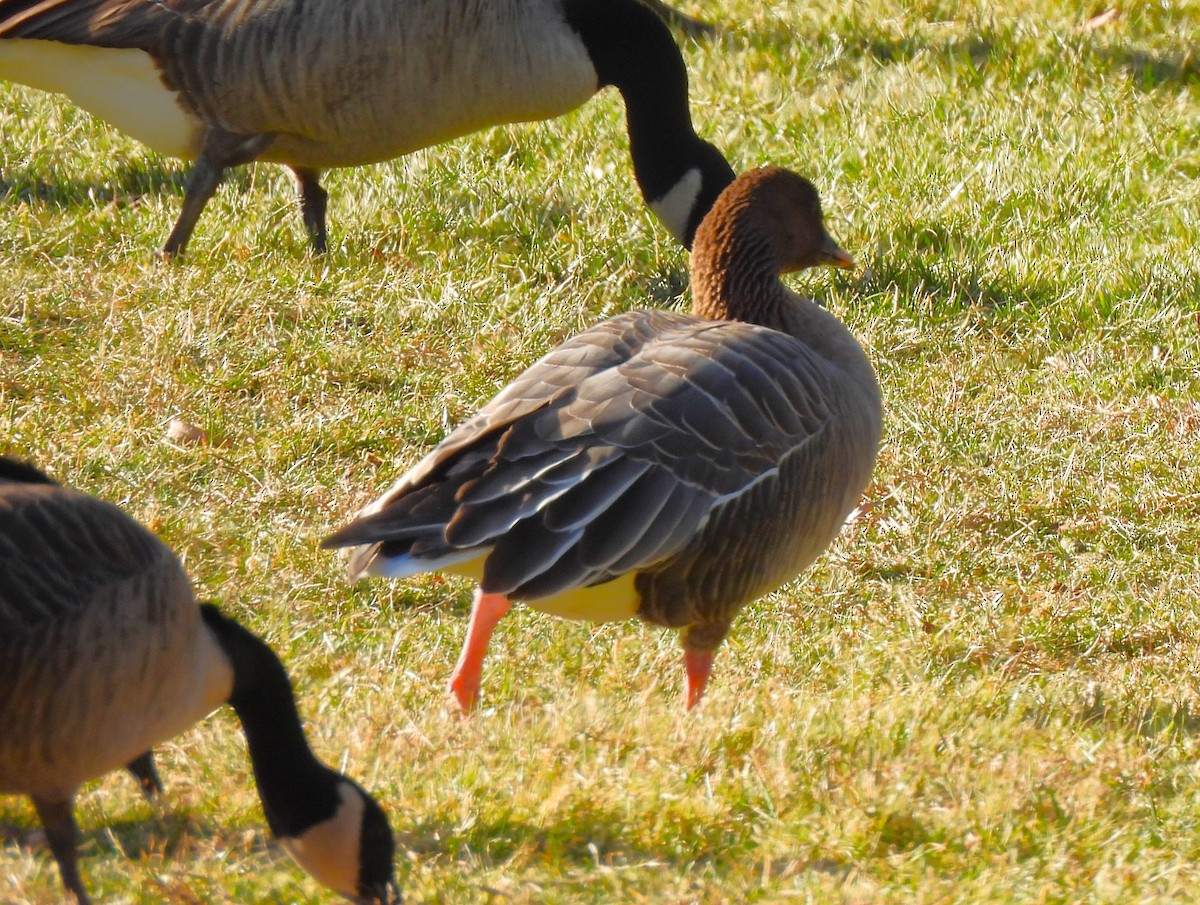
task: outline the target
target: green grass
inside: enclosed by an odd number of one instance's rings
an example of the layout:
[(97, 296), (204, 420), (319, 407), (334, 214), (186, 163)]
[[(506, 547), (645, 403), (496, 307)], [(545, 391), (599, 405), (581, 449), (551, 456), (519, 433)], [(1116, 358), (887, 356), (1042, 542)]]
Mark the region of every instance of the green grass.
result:
[[(484, 711), (464, 721), (446, 706), (443, 688), (465, 629), (469, 587), (432, 578), (348, 585), (338, 560), (315, 544), (548, 346), (605, 316), (644, 305), (686, 306), (686, 257), (640, 203), (629, 166), (621, 105), (611, 92), (551, 123), (491, 130), (390, 164), (330, 174), (331, 253), (310, 257), (286, 178), (271, 165), (238, 171), (207, 208), (183, 266), (152, 263), (180, 206), (182, 165), (159, 158), (64, 103), (11, 85), (0, 89), (0, 449), (32, 457), (62, 479), (123, 505), (181, 552), (199, 590), (266, 636), (291, 666), (316, 749), (379, 794), (400, 838), (399, 877), (410, 902), (1192, 902), (1200, 876), (1200, 18), (1195, 0), (1128, 6), (1113, 26), (1090, 32), (1078, 27), (1104, 7), (1034, 0), (1006, 4), (711, 0), (689, 9), (730, 26), (720, 38), (686, 45), (697, 126), (741, 168), (772, 162), (805, 172), (822, 189), (831, 231), (862, 263), (856, 274), (816, 272), (792, 281), (847, 319), (876, 362), (887, 402), (885, 441), (866, 509), (808, 575), (746, 609), (719, 656), (708, 700), (684, 716), (676, 637), (638, 625), (578, 626), (519, 608), (500, 625), (484, 677)], [(165, 802), (157, 814), (119, 774), (90, 785), (79, 801), (86, 883), (103, 902), (331, 901), (268, 841), (235, 722), (224, 712), (162, 748)], [(58, 875), (44, 850), (0, 844), (0, 901), (58, 902)], [(212, 443), (185, 447), (165, 438), (174, 415), (206, 428)], [(25, 800), (2, 798), (0, 825), (34, 826)]]

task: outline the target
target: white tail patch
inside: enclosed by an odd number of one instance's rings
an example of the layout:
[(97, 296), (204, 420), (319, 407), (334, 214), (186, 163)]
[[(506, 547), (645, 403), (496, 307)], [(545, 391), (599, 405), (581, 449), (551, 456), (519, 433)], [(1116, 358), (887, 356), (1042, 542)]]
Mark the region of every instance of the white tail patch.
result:
[(140, 50), (96, 47), (30, 39), (0, 39), (0, 77), (41, 90), (66, 95), (77, 105), (162, 154), (180, 158), (193, 158), (198, 153), (202, 124), (190, 116), (176, 103), (175, 94), (165, 87), (150, 56)]
[[(635, 573), (630, 572), (602, 584), (570, 590), (547, 598), (520, 601), (535, 609), (563, 618), (595, 622), (618, 621), (634, 617), (637, 613), (639, 597), (634, 585)], [(478, 582), (482, 579), (484, 564), (492, 548), (459, 552), (436, 560), (421, 560), (406, 556), (390, 558), (376, 557), (356, 578), (366, 575), (376, 577), (403, 578), (428, 572), (443, 572), (468, 578)]]
[[(454, 553), (438, 559), (419, 559), (408, 556), (387, 557), (376, 555), (363, 570), (350, 576), (352, 581), (365, 576), (388, 578), (405, 578), (425, 573), (443, 571), (477, 580), (482, 577), (483, 562), (491, 548), (483, 550), (473, 549)], [(361, 548), (351, 548), (350, 552), (352, 561)]]
[(703, 183), (701, 171), (696, 167), (687, 171), (671, 189), (648, 204), (651, 209), (676, 239), (683, 243), (688, 225)]

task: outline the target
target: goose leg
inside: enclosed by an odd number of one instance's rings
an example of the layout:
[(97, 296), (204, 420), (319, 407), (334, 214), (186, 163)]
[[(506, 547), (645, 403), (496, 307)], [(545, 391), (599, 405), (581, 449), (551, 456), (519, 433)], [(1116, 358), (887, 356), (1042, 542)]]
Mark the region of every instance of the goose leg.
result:
[(327, 243), (326, 221), (327, 193), (319, 183), (320, 171), (306, 168), (292, 168), (297, 187), (304, 225), (316, 253), (322, 254), (326, 251)]
[(62, 881), (67, 890), (74, 895), (79, 905), (90, 905), (90, 900), (84, 889), (77, 865), (77, 828), (72, 814), (73, 802), (70, 796), (64, 800), (51, 800), (33, 796), (33, 803), (46, 834), (52, 852), (58, 864)]
[(464, 712), (472, 710), (478, 700), (481, 681), (482, 665), (490, 639), (498, 622), (511, 608), (511, 603), (505, 596), (497, 594), (487, 594), (477, 589), (474, 596), (467, 637), (449, 684), (450, 689)]
[(271, 134), (247, 136), (226, 132), (212, 127), (205, 135), (201, 152), (187, 180), (182, 210), (161, 252), (163, 258), (173, 258), (184, 251), (201, 213), (221, 182), (225, 169), (255, 160), (275, 139)]
[(156, 768), (152, 750), (149, 750), (127, 763), (126, 768), (138, 782), (145, 798), (152, 800), (163, 792), (164, 788)]
[(730, 623), (721, 621), (692, 624), (685, 629), (683, 636), (684, 662), (687, 680), (686, 708), (690, 710), (698, 704), (702, 697), (711, 674), (716, 651), (724, 639), (730, 628)]
[(715, 655), (713, 651), (705, 651), (685, 650), (684, 657), (687, 685), (686, 708), (690, 710), (701, 700), (712, 670)]

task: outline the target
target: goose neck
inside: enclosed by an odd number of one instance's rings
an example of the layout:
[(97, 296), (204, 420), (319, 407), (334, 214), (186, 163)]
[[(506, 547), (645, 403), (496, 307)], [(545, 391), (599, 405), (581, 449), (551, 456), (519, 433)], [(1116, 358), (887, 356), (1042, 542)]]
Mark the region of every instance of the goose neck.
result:
[(309, 747), (296, 705), (291, 683), (284, 667), (272, 650), (259, 638), (232, 620), (223, 616), (210, 604), (203, 607), (204, 620), (231, 664), (234, 676), (233, 689), (228, 702), (234, 709), (243, 728), (261, 802), (272, 833), (280, 837), (294, 836), (300, 831), (333, 815), (340, 802), (336, 787), (340, 776), (318, 760)]
[(610, 0), (606, 3), (566, 0), (564, 7), (567, 20), (580, 36), (596, 71), (600, 88), (611, 84), (621, 93), (626, 109), (626, 120), (635, 177), (644, 199), (676, 237), (688, 248), (699, 222), (735, 174), (720, 151), (696, 135), (690, 114), (687, 69), (668, 27), (655, 12), (639, 0)]
[(739, 320), (783, 330), (786, 326), (783, 312), (791, 295), (779, 277), (775, 253), (766, 239), (755, 235), (739, 235), (734, 231), (718, 232), (714, 241), (694, 250), (691, 265), (691, 284), (693, 296), (693, 314), (712, 320)]

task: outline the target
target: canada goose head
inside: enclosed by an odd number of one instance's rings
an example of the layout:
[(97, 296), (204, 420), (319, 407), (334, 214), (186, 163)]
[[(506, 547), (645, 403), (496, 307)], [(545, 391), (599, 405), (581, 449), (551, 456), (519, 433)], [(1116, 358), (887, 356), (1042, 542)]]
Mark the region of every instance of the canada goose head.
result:
[(319, 882), (360, 905), (392, 905), (401, 901), (393, 876), (394, 841), (386, 816), (375, 800), (356, 783), (336, 773), (337, 806), (331, 816), (290, 835), (281, 835), (280, 842), (298, 864)]

